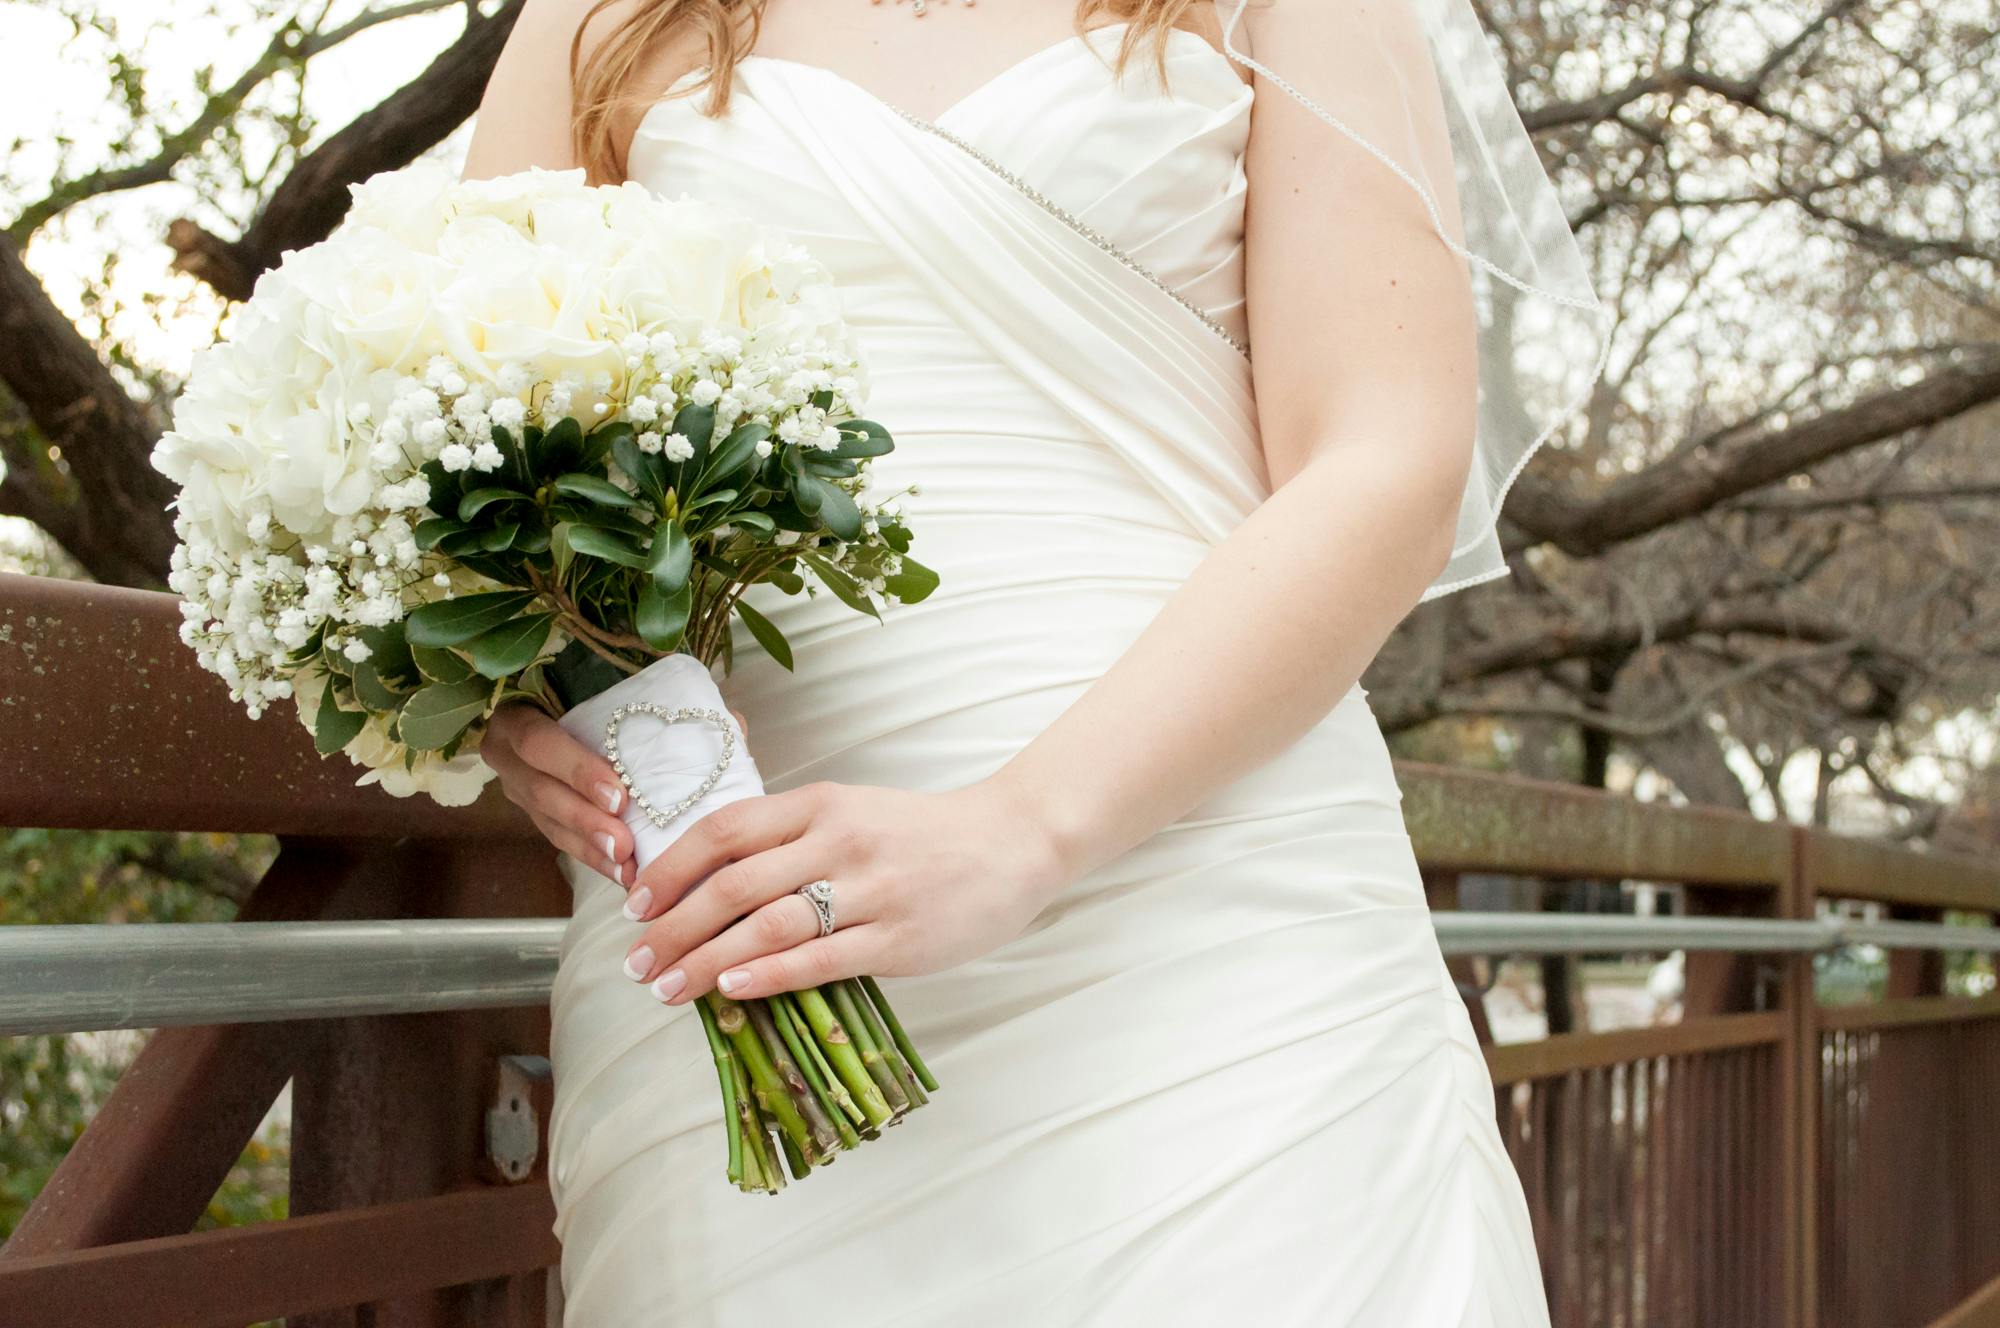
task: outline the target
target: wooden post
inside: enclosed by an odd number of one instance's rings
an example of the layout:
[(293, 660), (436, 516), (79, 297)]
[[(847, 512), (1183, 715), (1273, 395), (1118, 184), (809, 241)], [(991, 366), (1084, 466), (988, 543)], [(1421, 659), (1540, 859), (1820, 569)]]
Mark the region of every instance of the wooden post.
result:
[[(323, 1021), (313, 1026), (312, 1054), (294, 1082), (294, 1133), (291, 1189), (293, 1214), (327, 1213), (421, 1198), (484, 1183), (487, 1173), (483, 1130), (499, 1057), (547, 1050), (549, 1017), (546, 1007)], [(344, 903), (346, 916), (476, 918), (562, 915), (568, 912), (568, 888), (555, 871), (552, 851), (508, 840), (482, 843), (406, 841), (383, 849), (367, 889)], [(462, 1287), (444, 1288), (367, 1307), (294, 1316), (290, 1328), (358, 1328), (381, 1321), (413, 1328), (455, 1328), (464, 1324), (540, 1328), (546, 1276), (540, 1272)], [(524, 1184), (546, 1187), (539, 1173)]]
[[(1784, 1317), (1786, 1328), (1816, 1328), (1818, 1321), (1818, 1239), (1819, 1119), (1822, 1041), (1812, 956), (1798, 955), (1784, 959), (1780, 1007), (1787, 1017), (1781, 1074), (1781, 1149), (1786, 1183), (1782, 1189), (1781, 1253)], [(1788, 868), (1780, 900), (1782, 917), (1811, 920), (1816, 914), (1818, 897), (1808, 830), (1795, 827), (1791, 832)]]

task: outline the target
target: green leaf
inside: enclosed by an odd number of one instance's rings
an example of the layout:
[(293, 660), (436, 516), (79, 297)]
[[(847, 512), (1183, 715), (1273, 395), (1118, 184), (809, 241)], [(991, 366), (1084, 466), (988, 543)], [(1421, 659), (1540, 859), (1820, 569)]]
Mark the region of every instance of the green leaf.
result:
[(473, 641), (468, 652), (475, 671), (489, 678), (503, 679), (522, 671), (539, 658), (556, 616), (552, 613), (539, 613), (518, 618), (494, 628)]
[(831, 482), (814, 477), (802, 477), (799, 483), (802, 491), (809, 483), (817, 489), (818, 497), (816, 513), (822, 523), (840, 539), (850, 541), (859, 539), (862, 532), (862, 518), (852, 497), (843, 489)]
[(586, 436), (577, 463), (569, 469), (594, 473), (601, 470), (606, 459), (611, 457), (616, 443), (621, 437), (629, 439), (636, 433), (635, 426), (629, 421), (615, 421), (601, 426)]
[(788, 595), (798, 595), (804, 591), (805, 583), (801, 575), (787, 567), (780, 567), (769, 572), (761, 579), (765, 582), (776, 586)]
[(528, 527), (524, 527), (512, 542), (512, 548), (519, 553), (536, 554), (547, 552), (550, 546), (551, 538), (549, 530), (539, 525)]
[(807, 455), (806, 466), (810, 473), (821, 478), (851, 478), (859, 473), (858, 462), (833, 458), (829, 453), (815, 452)]
[(656, 526), (646, 568), (661, 593), (670, 595), (686, 585), (692, 568), (693, 551), (687, 533), (675, 520), (663, 520)]
[(672, 473), (671, 486), (685, 495), (691, 487), (688, 480), (703, 473), (714, 428), (715, 416), (714, 407), (688, 404), (676, 414), (671, 431), (685, 436), (693, 446), (693, 451), (688, 459), (677, 464)]
[(467, 529), (463, 522), (442, 517), (433, 517), (420, 522), (413, 528), (413, 538), (420, 549), (429, 550), (436, 546), (440, 540), (449, 535), (461, 532)]
[(730, 480), (749, 465), (756, 455), (756, 446), (771, 435), (769, 425), (754, 421), (737, 426), (716, 449), (708, 465), (703, 470), (699, 487), (704, 487), (713, 482)]
[(428, 682), (450, 683), (461, 682), (472, 676), (473, 670), (463, 658), (452, 651), (435, 647), (415, 646), (411, 648), (415, 665), (421, 677)]
[(590, 698), (631, 676), (594, 652), (580, 640), (572, 639), (564, 649), (540, 666), (544, 678), (565, 710), (573, 709)]
[(884, 522), (880, 526), (881, 535), (885, 544), (898, 554), (907, 553), (911, 543), (911, 535), (907, 528), (898, 524)]
[(789, 643), (777, 627), (765, 616), (739, 599), (735, 606), (745, 625), (759, 645), (779, 664), (788, 671), (794, 670), (793, 658)]
[(715, 410), (713, 405), (703, 406), (690, 403), (679, 410), (675, 417), (671, 432), (685, 435), (696, 450), (692, 461), (698, 462), (706, 456), (706, 451), (712, 438), (715, 420)]
[(647, 556), (636, 542), (623, 535), (607, 530), (575, 523), (570, 523), (567, 538), (574, 552), (602, 559), (644, 571), (647, 565)]
[(371, 652), (367, 663), (373, 665), (379, 676), (399, 690), (407, 690), (408, 685), (414, 685), (417, 674), (411, 650), (406, 640), (404, 622), (397, 621), (385, 625), (363, 628), (357, 634)]
[(413, 750), (432, 751), (443, 748), (455, 740), (483, 716), (496, 684), (484, 678), (474, 677), (461, 682), (433, 684), (418, 691), (406, 702), (401, 713), (400, 730), (402, 742)]
[(656, 508), (664, 504), (667, 487), (666, 463), (660, 455), (641, 452), (632, 434), (628, 432), (612, 440), (611, 456), (620, 471), (631, 477)]
[(575, 417), (564, 417), (531, 443), (528, 453), (537, 474), (560, 474), (575, 469), (584, 452), (584, 440), (580, 422)]
[(510, 522), (505, 524), (496, 526), (483, 532), (479, 544), (480, 550), (490, 553), (504, 552), (512, 546), (520, 529), (519, 522)]
[(677, 591), (671, 593), (663, 592), (653, 580), (642, 583), (636, 608), (634, 627), (650, 649), (669, 654), (678, 647), (684, 634), (692, 603), (692, 584), (685, 584)]
[(648, 504), (601, 476), (573, 472), (557, 478), (553, 486), (557, 492), (592, 502), (621, 507), (645, 508)]
[(884, 455), (894, 450), (894, 442), (885, 428), (876, 422), (862, 419), (843, 421), (839, 426), (844, 440), (830, 455), (845, 459), (854, 459)]
[[(446, 471), (440, 461), (434, 459), (424, 463), (419, 469), (429, 482), (430, 496), (426, 505), (434, 512), (441, 516), (454, 511), (463, 491), (463, 481), (460, 474)], [(472, 472), (462, 472), (469, 476)]]
[(803, 471), (802, 467), (788, 475), (791, 482), (790, 493), (793, 501), (801, 512), (817, 521), (823, 499), (822, 483), (818, 478)]
[(704, 496), (682, 509), (683, 516), (704, 507), (731, 502), (739, 496), (740, 490), (733, 488), (717, 490)]
[(558, 509), (563, 517), (577, 526), (594, 528), (622, 533), (638, 541), (650, 540), (653, 528), (651, 524), (637, 519), (634, 512), (615, 508), (564, 501)]
[(440, 538), (435, 551), (452, 558), (461, 559), (466, 555), (482, 552), (486, 531), (466, 527)]
[(537, 598), (532, 591), (494, 591), (462, 596), (421, 606), (412, 612), (407, 619), (406, 637), (412, 646), (444, 647), (461, 645), (517, 615)]
[(502, 559), (488, 556), (482, 553), (469, 551), (455, 556), (460, 566), (502, 585), (516, 584), (521, 578), (519, 568)]
[[(503, 459), (503, 464), (497, 475), (508, 480), (523, 491), (533, 489), (533, 474), (525, 449), (504, 426), (495, 424), (492, 428), (492, 438)], [(534, 435), (535, 426), (528, 426), (529, 435)]]
[(316, 714), (313, 728), (315, 748), (321, 756), (327, 756), (341, 750), (360, 733), (368, 717), (364, 712), (344, 710), (338, 706), (334, 681), (330, 677)]
[(560, 522), (552, 528), (550, 535), (550, 550), (553, 569), (559, 577), (566, 575), (574, 557), (574, 551), (568, 540), (568, 534), (572, 527), (569, 522)]
[(403, 703), (408, 689), (394, 687), (385, 682), (373, 659), (359, 663), (356, 667), (353, 677), (356, 698), (371, 711), (392, 712)]
[(496, 503), (506, 503), (526, 501), (526, 495), (511, 488), (488, 486), (467, 492), (457, 503), (457, 517), (462, 522), (470, 522), (484, 509)]
[(753, 511), (744, 511), (736, 514), (730, 518), (733, 524), (768, 538), (776, 533), (777, 526), (771, 517), (761, 512)]
[(926, 566), (905, 557), (902, 561), (900, 571), (894, 575), (885, 577), (885, 589), (896, 596), (901, 603), (907, 604), (919, 602), (928, 596), (941, 583), (938, 574)]
[(853, 578), (821, 555), (806, 552), (802, 557), (814, 570), (822, 581), (842, 603), (853, 609), (880, 619), (880, 612)]

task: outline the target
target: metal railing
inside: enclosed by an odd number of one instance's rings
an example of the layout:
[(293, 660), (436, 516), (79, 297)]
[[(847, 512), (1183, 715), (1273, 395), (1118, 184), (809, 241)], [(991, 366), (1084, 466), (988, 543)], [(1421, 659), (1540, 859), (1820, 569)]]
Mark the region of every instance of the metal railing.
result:
[[(0, 1036), (437, 1012), (539, 1005), (548, 1000), (565, 923), (557, 918), (506, 920), (394, 920), (339, 922), (38, 926), (0, 928)], [(1834, 918), (1796, 920), (1449, 912), (1433, 916), (1446, 955), (1653, 953), (1680, 950), (1738, 954), (1827, 952), (1861, 944), (1918, 951), (2000, 953), (2000, 929)]]
[[(0, 575), (0, 825), (271, 834), (281, 852), (232, 925), (0, 929), (0, 1032), (157, 1027), (0, 1252), (0, 1324), (16, 1328), (119, 1322), (127, 1328), (228, 1328), (278, 1318), (324, 1326), (376, 1320), (420, 1328), (556, 1325), (554, 1207), (526, 1153), (500, 1169), (476, 1144), (496, 1112), (518, 1140), (525, 1119), (546, 1121), (547, 992), (571, 895), (525, 821), (497, 797), (452, 811), (354, 786), (351, 767), (315, 757), (302, 727), (279, 718), (252, 725), (175, 639), (179, 614), (167, 596)], [(1986, 1161), (2000, 1153), (2000, 996), (1948, 996), (1959, 955), (2000, 948), (1992, 927), (1942, 927), (1945, 915), (2000, 919), (2000, 865), (1865, 842), (1716, 809), (1647, 804), (1551, 783), (1398, 762), (1403, 808), (1448, 963), (1462, 991), (1480, 988), (1470, 955), (1540, 954), (1551, 1013), (1566, 990), (1559, 955), (1687, 952), (1679, 1022), (1487, 1046), (1497, 1117), (1532, 1213), (1555, 1323), (1577, 1328), (1968, 1328), (2000, 1313), (2000, 1218)], [(289, 1219), (246, 1227), (192, 1230), (286, 1085), (293, 1113)], [(1647, 883), (1673, 892), (1673, 917), (1537, 913), (1575, 881)], [(1836, 1008), (1818, 1001), (1815, 955), (1862, 944), (1887, 950), (1882, 994)], [(1457, 913), (1462, 879), (1473, 873), (1512, 879), (1511, 913)]]

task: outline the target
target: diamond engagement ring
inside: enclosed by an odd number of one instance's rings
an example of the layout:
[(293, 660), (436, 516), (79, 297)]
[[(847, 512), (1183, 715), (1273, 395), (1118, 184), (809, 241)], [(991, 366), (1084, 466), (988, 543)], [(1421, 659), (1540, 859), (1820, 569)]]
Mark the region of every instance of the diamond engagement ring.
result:
[(812, 904), (818, 916), (820, 937), (826, 937), (834, 931), (836, 925), (833, 898), (833, 886), (829, 879), (821, 879), (798, 888), (798, 892)]

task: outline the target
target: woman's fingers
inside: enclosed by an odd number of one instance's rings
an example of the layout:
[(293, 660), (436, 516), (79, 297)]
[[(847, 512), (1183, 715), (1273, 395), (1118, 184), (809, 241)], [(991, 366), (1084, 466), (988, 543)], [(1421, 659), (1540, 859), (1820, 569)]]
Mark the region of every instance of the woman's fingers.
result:
[(559, 780), (606, 813), (614, 816), (623, 811), (625, 792), (613, 768), (602, 755), (579, 742), (544, 713), (523, 703), (500, 708), (489, 725), (487, 740), (499, 739), (506, 751), (528, 767)]
[(730, 803), (705, 815), (644, 868), (637, 882), (661, 908), (670, 905), (725, 865), (799, 838), (810, 823), (818, 798), (809, 788), (753, 797)]
[(483, 757), (494, 768), (509, 799), (529, 813), (552, 843), (625, 886), (637, 875), (630, 830), (611, 809), (623, 805), (623, 792), (607, 761), (578, 742), (540, 711), (518, 703), (497, 711), (480, 750)]
[[(882, 927), (871, 925), (841, 928), (825, 938), (818, 938), (816, 918), (812, 926), (812, 938), (785, 950), (745, 960), (729, 960), (713, 980), (715, 986), (731, 999), (749, 1000), (787, 991), (795, 991), (837, 980), (883, 971)], [(691, 956), (686, 966), (686, 990), (699, 994), (707, 989), (706, 965), (701, 956)]]
[(592, 844), (576, 831), (563, 824), (530, 812), (528, 816), (538, 831), (558, 850), (571, 856), (621, 886), (628, 886), (637, 870), (630, 861), (619, 863), (607, 860), (601, 843)]
[[(667, 969), (738, 921), (774, 902), (780, 902), (826, 872), (826, 854), (809, 841), (794, 841), (725, 865), (662, 912), (665, 901), (656, 898), (643, 879), (628, 894), (626, 915), (635, 920), (653, 919), (627, 957), (636, 965), (643, 962), (647, 979)], [(801, 897), (797, 901), (806, 914), (814, 914), (810, 904)], [(774, 931), (772, 941), (783, 939)]]
[[(654, 997), (674, 1005), (706, 992), (716, 985), (719, 975), (741, 963), (793, 947), (818, 935), (817, 915), (809, 902), (795, 894), (785, 894), (761, 907), (676, 961), (653, 961), (657, 973), (645, 972), (639, 980), (650, 979)], [(640, 974), (651, 951), (643, 945), (628, 955), (627, 974)]]

